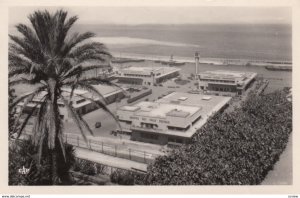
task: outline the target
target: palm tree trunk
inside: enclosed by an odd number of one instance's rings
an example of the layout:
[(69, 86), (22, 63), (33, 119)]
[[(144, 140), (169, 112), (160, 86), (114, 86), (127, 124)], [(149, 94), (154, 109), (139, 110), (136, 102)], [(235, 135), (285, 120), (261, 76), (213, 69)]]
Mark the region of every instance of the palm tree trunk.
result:
[(52, 185), (57, 185), (58, 183), (57, 168), (57, 160), (56, 162), (57, 157), (55, 149), (53, 149), (51, 154), (52, 168)]
[[(57, 164), (57, 148), (60, 146), (57, 140), (58, 135), (60, 128), (60, 123), (58, 123), (59, 119), (59, 113), (57, 100), (58, 100), (57, 86), (57, 82), (55, 79), (51, 78), (49, 78), (48, 81), (49, 88), (50, 102), (51, 103), (50, 107), (54, 117), (55, 117), (55, 122), (53, 123), (54, 122), (50, 123), (55, 125), (50, 127), (54, 127), (54, 131), (50, 131), (51, 134), (49, 134), (48, 138), (50, 137), (51, 138), (47, 140), (50, 141), (50, 145), (52, 166), (52, 185), (57, 185), (58, 183)], [(54, 145), (51, 144), (54, 142)]]

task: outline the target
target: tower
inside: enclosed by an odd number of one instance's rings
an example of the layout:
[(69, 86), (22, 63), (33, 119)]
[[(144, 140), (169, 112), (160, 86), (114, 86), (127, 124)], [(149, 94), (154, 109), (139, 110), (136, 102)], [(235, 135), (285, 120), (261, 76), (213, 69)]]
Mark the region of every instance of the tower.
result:
[(195, 79), (197, 79), (198, 70), (199, 60), (199, 54), (197, 51), (195, 54)]

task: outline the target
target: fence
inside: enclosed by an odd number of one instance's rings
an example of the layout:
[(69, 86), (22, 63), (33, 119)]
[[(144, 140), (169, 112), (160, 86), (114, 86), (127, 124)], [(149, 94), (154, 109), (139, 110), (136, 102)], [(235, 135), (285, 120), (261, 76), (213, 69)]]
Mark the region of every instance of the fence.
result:
[(98, 141), (90, 139), (89, 138), (87, 142), (82, 138), (78, 136), (71, 135), (65, 134), (64, 139), (65, 143), (67, 143), (77, 147), (88, 149), (92, 151), (93, 151), (116, 157), (127, 159), (134, 161), (148, 164), (154, 162), (155, 158), (159, 156), (159, 155), (147, 152), (129, 148), (121, 148), (121, 145), (119, 145), (109, 144), (102, 141)]

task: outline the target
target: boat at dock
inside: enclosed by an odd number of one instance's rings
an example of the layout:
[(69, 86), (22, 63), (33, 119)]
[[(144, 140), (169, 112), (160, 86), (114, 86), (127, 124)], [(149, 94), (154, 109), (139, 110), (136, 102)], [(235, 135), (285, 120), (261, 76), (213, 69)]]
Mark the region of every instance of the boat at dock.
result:
[(113, 63), (123, 63), (138, 62), (144, 62), (145, 60), (144, 59), (140, 59), (128, 58), (116, 58), (110, 61)]
[(292, 67), (290, 66), (265, 66), (265, 69), (273, 71), (292, 71)]
[(180, 62), (176, 61), (173, 59), (173, 55), (172, 54), (169, 61), (157, 60), (153, 61), (156, 63), (161, 63), (162, 65), (175, 66), (181, 66), (185, 65), (185, 62)]

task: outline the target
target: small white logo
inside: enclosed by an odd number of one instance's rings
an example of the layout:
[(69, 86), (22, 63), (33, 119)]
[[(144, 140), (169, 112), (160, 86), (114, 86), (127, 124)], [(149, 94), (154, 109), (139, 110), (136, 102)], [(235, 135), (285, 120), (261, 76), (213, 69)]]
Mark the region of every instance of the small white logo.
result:
[(29, 171), (29, 169), (24, 167), (24, 166), (18, 170), (19, 173), (25, 175), (23, 174), (27, 174)]

